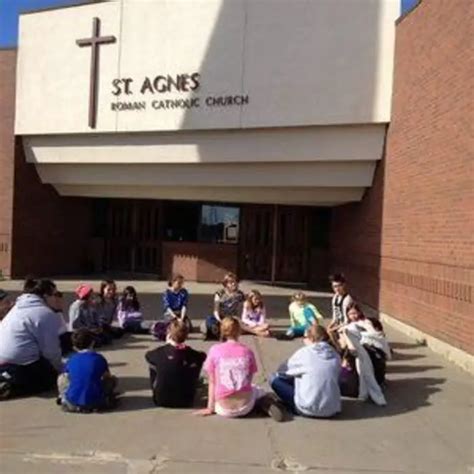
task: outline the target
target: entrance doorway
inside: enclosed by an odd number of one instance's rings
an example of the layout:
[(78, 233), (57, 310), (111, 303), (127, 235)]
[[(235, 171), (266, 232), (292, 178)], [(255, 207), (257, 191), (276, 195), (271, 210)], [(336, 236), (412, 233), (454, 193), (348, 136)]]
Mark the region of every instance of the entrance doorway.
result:
[(289, 206), (253, 205), (242, 207), (241, 241), (240, 246), (240, 265), (239, 272), (242, 278), (251, 280), (289, 282), (306, 282), (308, 278), (309, 258), (309, 232), (310, 208)]
[(105, 201), (100, 220), (106, 226), (102, 234), (105, 238), (103, 268), (110, 272), (148, 274), (158, 277), (177, 271), (192, 279), (198, 278), (213, 281), (229, 271), (237, 272), (240, 278), (251, 280), (305, 285), (318, 274), (326, 271), (320, 256), (326, 254), (327, 243), (319, 238), (327, 234), (330, 225), (322, 217), (328, 214), (321, 209), (301, 206), (258, 205), (147, 200), (113, 199)]
[(161, 256), (162, 206), (160, 201), (130, 200), (111, 200), (108, 205), (107, 216), (107, 224), (105, 258), (106, 268), (111, 271), (138, 273), (150, 273), (159, 275), (161, 271)]
[(272, 206), (258, 205), (243, 206), (241, 212), (241, 223), (239, 257), (239, 273), (242, 278), (246, 279), (266, 281), (270, 281), (272, 273), (272, 247), (274, 238), (273, 223), (273, 215), (274, 211)]

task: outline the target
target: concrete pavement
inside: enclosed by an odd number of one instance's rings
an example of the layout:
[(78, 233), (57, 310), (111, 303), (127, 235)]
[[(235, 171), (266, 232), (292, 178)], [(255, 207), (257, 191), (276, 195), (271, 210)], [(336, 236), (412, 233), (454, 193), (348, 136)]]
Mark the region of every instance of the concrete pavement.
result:
[[(395, 331), (388, 330), (396, 354), (388, 369), (387, 408), (345, 399), (342, 414), (334, 420), (317, 420), (298, 418), (280, 425), (267, 418), (254, 417), (229, 421), (218, 417), (198, 418), (191, 415), (191, 410), (158, 409), (151, 403), (144, 352), (157, 344), (147, 336), (128, 337), (103, 352), (120, 381), (120, 390), (124, 393), (118, 410), (105, 414), (76, 415), (63, 413), (54, 403), (54, 395), (9, 401), (0, 403), (0, 473), (11, 474), (28, 472), (45, 474), (68, 473), (106, 474), (110, 473), (145, 474), (161, 472), (172, 473), (261, 473), (284, 472), (373, 473), (473, 473), (473, 380), (469, 375)], [(260, 340), (247, 336), (242, 339), (256, 351), (259, 365), (258, 383), (265, 385), (269, 374), (300, 345), (297, 341)], [(278, 288), (266, 299), (270, 316), (275, 316), (274, 325), (283, 328), (286, 323), (286, 307), (291, 290)], [(207, 314), (211, 303), (210, 294), (215, 287), (195, 285), (190, 309), (195, 318)], [(142, 301), (147, 314), (155, 314), (159, 303), (157, 292), (161, 290), (161, 284), (146, 281), (149, 291), (137, 284), (143, 294)], [(312, 298), (326, 314), (329, 307), (328, 295), (318, 294)], [(211, 343), (202, 341), (199, 335), (193, 333), (190, 342), (195, 348), (208, 349)], [(67, 290), (68, 286), (61, 281), (60, 287)]]

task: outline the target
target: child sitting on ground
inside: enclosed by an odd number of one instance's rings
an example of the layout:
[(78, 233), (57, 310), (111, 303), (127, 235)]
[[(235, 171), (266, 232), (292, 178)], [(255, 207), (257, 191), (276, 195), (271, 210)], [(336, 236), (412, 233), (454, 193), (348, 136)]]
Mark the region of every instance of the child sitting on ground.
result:
[(259, 336), (267, 337), (270, 336), (269, 325), (265, 322), (266, 312), (261, 293), (256, 290), (252, 290), (248, 295), (243, 307), (242, 315), (241, 319), (242, 323), (242, 327), (245, 332)]
[(77, 352), (68, 360), (63, 373), (58, 378), (58, 386), (59, 396), (58, 401), (65, 411), (76, 412), (89, 412), (113, 408), (115, 406), (116, 398), (114, 391), (117, 385), (117, 379), (110, 374), (107, 361), (104, 357), (94, 351), (94, 335), (84, 327), (73, 333), (72, 338), (73, 346)]
[(70, 306), (69, 311), (69, 319), (70, 331), (72, 332), (83, 328), (89, 330), (94, 336), (96, 348), (103, 344), (107, 344), (111, 342), (110, 336), (103, 331), (100, 321), (99, 315), (97, 311), (96, 300), (96, 296), (91, 286), (82, 284), (75, 291), (77, 298)]
[(145, 358), (149, 365), (150, 381), (155, 405), (173, 408), (182, 408), (191, 407), (193, 404), (199, 380), (200, 371), (207, 355), (203, 352), (197, 351), (186, 345), (185, 342), (188, 335), (188, 329), (184, 321), (176, 318), (170, 322), (168, 329), (167, 344), (146, 353)]
[(176, 319), (183, 321), (186, 325), (190, 333), (192, 329), (191, 322), (187, 314), (187, 308), (189, 296), (187, 290), (183, 287), (184, 283), (184, 276), (177, 274), (171, 277), (168, 282), (168, 287), (162, 295), (163, 309), (163, 319), (155, 322), (151, 328), (151, 332), (154, 337), (163, 342), (167, 336), (168, 329), (170, 322)]
[(163, 294), (163, 302), (164, 318), (169, 321), (176, 319), (182, 320), (188, 328), (188, 332), (192, 332), (192, 327), (190, 319), (187, 313), (189, 296), (188, 292), (184, 287), (184, 276), (177, 274), (172, 276), (168, 282), (168, 287)]
[(323, 318), (317, 308), (312, 304), (308, 302), (307, 297), (303, 292), (298, 292), (293, 295), (291, 304), (289, 306), (289, 315), (291, 324), (285, 335), (285, 338), (292, 339), (296, 337), (302, 337), (310, 326), (314, 324), (322, 324)]
[(140, 304), (138, 300), (137, 292), (133, 286), (126, 286), (124, 289), (117, 308), (117, 317), (119, 325), (123, 330), (123, 331), (136, 334), (145, 334), (149, 332), (149, 329), (143, 325), (143, 315), (140, 309)]
[[(385, 339), (383, 333), (375, 328), (374, 324), (378, 327), (376, 320), (372, 321), (370, 318), (366, 318), (359, 306), (353, 303), (348, 308), (348, 324), (342, 325), (337, 331), (337, 338), (334, 339), (342, 350), (347, 349), (356, 357), (356, 367), (359, 378), (359, 391), (358, 398), (365, 400), (370, 399), (378, 405), (385, 405), (386, 401), (382, 391), (381, 386), (385, 379), (385, 362), (387, 355), (382, 351), (375, 348), (374, 344), (382, 343)], [(387, 344), (387, 352), (389, 357), (389, 350)]]
[(324, 327), (317, 325), (312, 325), (306, 330), (304, 342), (305, 346), (296, 351), (271, 379), (270, 384), (273, 390), (288, 408), (295, 413), (311, 417), (331, 417), (341, 411), (341, 400), (339, 384), (339, 378), (341, 367), (341, 359), (335, 349), (331, 346), (328, 335)]
[(245, 299), (244, 293), (239, 288), (238, 278), (232, 273), (227, 273), (222, 282), (223, 288), (214, 294), (214, 310), (213, 315), (207, 317), (201, 329), (206, 339), (219, 339), (220, 331), (220, 325), (224, 317), (238, 317), (242, 311), (242, 304)]
[(215, 413), (222, 416), (232, 418), (246, 416), (255, 408), (271, 417), (277, 421), (283, 421), (286, 413), (283, 406), (276, 397), (266, 393), (259, 387), (252, 384), (253, 375), (258, 371), (254, 354), (249, 348), (238, 341), (241, 329), (239, 321), (235, 318), (225, 317), (220, 325), (222, 342), (211, 347), (204, 368), (208, 375), (209, 384), (208, 389), (208, 407), (194, 413), (203, 416), (208, 416)]
[(330, 276), (329, 280), (330, 280), (332, 289), (334, 293), (331, 303), (332, 311), (332, 319), (327, 330), (331, 330), (339, 326), (348, 322), (348, 314), (347, 314), (349, 305), (353, 303), (353, 299), (348, 292), (346, 280), (342, 274), (335, 274)]
[(96, 305), (100, 323), (103, 331), (106, 334), (111, 338), (119, 338), (123, 336), (123, 331), (121, 328), (113, 326), (113, 322), (117, 315), (118, 302), (117, 295), (117, 287), (114, 280), (102, 280), (99, 291), (97, 305)]

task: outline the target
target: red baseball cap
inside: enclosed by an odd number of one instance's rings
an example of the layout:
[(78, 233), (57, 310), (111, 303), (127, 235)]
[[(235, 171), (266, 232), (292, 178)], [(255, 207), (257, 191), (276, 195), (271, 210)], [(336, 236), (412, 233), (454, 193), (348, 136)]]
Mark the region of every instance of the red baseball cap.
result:
[(93, 288), (89, 285), (85, 284), (81, 284), (76, 288), (75, 292), (78, 297), (78, 298), (82, 300), (87, 298), (93, 291)]

